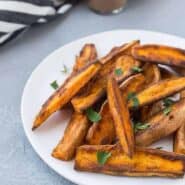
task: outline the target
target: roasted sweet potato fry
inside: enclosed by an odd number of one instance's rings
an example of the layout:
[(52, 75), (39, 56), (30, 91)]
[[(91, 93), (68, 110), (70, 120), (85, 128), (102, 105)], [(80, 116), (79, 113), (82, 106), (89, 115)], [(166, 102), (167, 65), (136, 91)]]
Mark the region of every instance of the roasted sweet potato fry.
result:
[(128, 79), (121, 83), (120, 87), (121, 91), (121, 94), (122, 98), (127, 99), (128, 97), (128, 95), (131, 91), (132, 93), (136, 93), (140, 92), (145, 86), (146, 82), (145, 76), (144, 78), (143, 74), (137, 74), (135, 75), (134, 75), (128, 78)]
[(137, 145), (142, 146), (147, 146), (156, 141), (173, 133), (179, 128), (182, 126), (185, 121), (185, 99), (182, 99), (182, 100), (178, 102), (171, 106), (170, 110), (167, 115), (162, 111), (159, 113), (150, 118), (151, 119), (146, 120), (146, 123), (149, 124), (149, 127), (144, 130), (136, 132), (135, 139)]
[[(113, 122), (112, 117), (110, 113), (108, 102), (106, 101), (102, 106), (101, 111), (100, 109), (100, 114), (102, 118), (98, 123), (93, 123), (88, 132), (87, 137), (86, 139), (88, 144), (93, 145), (111, 144), (115, 139), (115, 131)], [(142, 89), (145, 84), (145, 79), (143, 75), (142, 74), (138, 74), (130, 77), (126, 80), (120, 85), (121, 92), (124, 99), (127, 98), (129, 92), (133, 92), (134, 93), (138, 92)]]
[(91, 63), (84, 68), (79, 71), (68, 78), (64, 83), (43, 105), (34, 122), (32, 129), (34, 130), (38, 127), (53, 113), (61, 108), (69, 102), (73, 96), (75, 96), (80, 90), (83, 87), (95, 76), (100, 69), (101, 68), (101, 64), (96, 62), (97, 63)]
[(53, 149), (52, 156), (54, 157), (65, 161), (72, 160), (75, 154), (77, 147), (78, 147), (83, 144), (84, 140), (84, 139), (86, 136), (90, 123), (87, 118), (86, 115), (79, 113), (74, 112), (72, 115), (71, 119), (66, 128), (63, 137), (54, 150)]
[(99, 59), (100, 63), (104, 64), (110, 61), (111, 60), (115, 59), (114, 58), (124, 54), (131, 54), (131, 52), (132, 48), (138, 45), (139, 45), (140, 41), (138, 40), (136, 40), (129, 43), (125, 44), (122, 44), (124, 45), (118, 47), (114, 47), (107, 55), (101, 58), (100, 57), (100, 61)]
[(140, 113), (140, 119), (143, 123), (144, 122), (151, 117), (160, 112), (163, 108), (163, 102), (161, 101), (159, 101), (151, 105), (147, 105), (141, 108)]
[(134, 137), (132, 125), (130, 118), (129, 110), (128, 110), (127, 106), (127, 102), (125, 98), (122, 98), (120, 89), (119, 88), (115, 79), (111, 77), (110, 77), (108, 81), (107, 89), (107, 93), (108, 101), (110, 112), (114, 121), (113, 120), (115, 130), (116, 132), (116, 136), (117, 136), (119, 140), (123, 151), (130, 157), (132, 157), (134, 152)]
[[(64, 135), (58, 144), (53, 151), (52, 154), (53, 157), (63, 160), (70, 160), (74, 158), (75, 152), (77, 147), (83, 144), (85, 136), (86, 136), (90, 124), (87, 118), (86, 119), (86, 115), (74, 112), (71, 117), (71, 119), (68, 124), (65, 130)], [(78, 71), (83, 68), (83, 67), (97, 58), (97, 52), (94, 44), (85, 44), (81, 51), (80, 50), (80, 55), (76, 57), (76, 61), (73, 67), (73, 73), (77, 72)]]
[(98, 145), (98, 144), (102, 145), (106, 144), (110, 144), (114, 141), (116, 137), (115, 135), (115, 131), (112, 117), (110, 113), (109, 106), (106, 100), (105, 102), (101, 107), (100, 114), (102, 119), (97, 123), (93, 123), (93, 124), (90, 128), (87, 134), (86, 141), (88, 144), (93, 145)]
[[(124, 153), (121, 150), (118, 146), (114, 145), (85, 145), (78, 148), (75, 160), (75, 169), (79, 171), (86, 171), (91, 172), (102, 173), (110, 175), (125, 176), (148, 176), (172, 177), (175, 178), (184, 176), (185, 166), (185, 156), (183, 155), (177, 154), (156, 149), (142, 148), (137, 147), (134, 154), (132, 160)], [(99, 164), (97, 157), (98, 152), (105, 152), (111, 155), (105, 163), (106, 164)]]
[(185, 76), (185, 69), (180, 67), (173, 67), (173, 70), (178, 74), (181, 76)]
[(161, 76), (161, 78), (162, 80), (172, 78), (177, 77), (177, 74), (176, 74), (168, 69), (164, 68), (160, 68)]
[[(104, 64), (99, 73), (92, 83), (86, 88), (85, 92), (73, 98), (71, 102), (74, 108), (77, 112), (81, 112), (81, 111), (85, 110), (93, 105), (101, 98), (105, 95), (106, 92), (107, 80), (110, 75), (114, 75), (117, 80), (120, 81), (127, 78), (133, 74), (134, 74), (134, 71), (132, 70), (133, 66), (140, 66), (141, 64), (139, 61), (135, 60), (130, 56), (125, 55), (119, 57), (114, 61), (110, 61)], [(117, 69), (122, 72), (121, 74), (117, 75), (115, 74), (115, 70)]]
[(146, 87), (152, 84), (159, 82), (159, 81), (161, 78), (161, 76), (159, 68), (156, 64), (146, 63), (143, 67), (143, 75), (145, 76), (146, 82)]
[[(147, 88), (147, 87), (160, 81), (161, 77), (160, 71), (159, 68), (156, 64), (146, 63), (143, 68), (143, 74), (145, 77), (146, 81), (145, 88)], [(159, 112), (162, 108), (162, 104), (160, 101), (155, 103), (154, 104), (142, 107), (140, 111), (141, 116), (140, 117), (141, 121), (145, 120), (150, 117), (154, 115), (154, 114)]]
[[(184, 154), (185, 156), (185, 121), (179, 129), (178, 129), (174, 135), (174, 138), (173, 151), (177, 153)], [(185, 98), (185, 91), (182, 91), (180, 94), (180, 98), (183, 99), (181, 98)]]
[[(134, 74), (133, 67), (139, 67), (141, 66), (141, 62), (140, 62), (136, 60), (132, 57), (127, 55), (122, 55), (124, 56), (121, 56), (117, 59), (115, 64), (116, 64), (114, 71), (113, 69), (113, 74), (117, 82), (118, 80), (118, 82), (122, 81), (133, 74)], [(120, 76), (120, 74), (116, 74), (116, 70), (120, 70), (123, 72)]]
[(181, 127), (177, 130), (174, 136), (174, 143), (173, 150), (175, 153), (184, 154), (185, 156), (185, 122), (184, 122)]
[(147, 62), (158, 63), (171, 66), (177, 66), (185, 68), (185, 50), (173, 47), (165, 46), (163, 45), (147, 44), (145, 45), (140, 45), (133, 48), (132, 53), (132, 54), (136, 59)]
[[(139, 107), (150, 104), (157, 101), (169, 96), (173, 95), (184, 89), (185, 89), (185, 77), (180, 77), (178, 78), (168, 79), (161, 81), (160, 82), (150, 86), (139, 93), (137, 94), (135, 98), (138, 100), (139, 104), (136, 106)], [(134, 101), (131, 99), (128, 104), (129, 108), (132, 108), (137, 107), (135, 106), (134, 105)]]
[[(162, 110), (163, 106), (163, 105), (162, 101), (159, 101), (151, 105), (142, 107), (141, 112), (141, 121), (145, 121), (154, 115)], [(159, 77), (160, 75), (157, 75), (158, 72), (159, 74), (160, 72), (162, 80), (167, 79), (174, 78), (178, 76), (176, 75), (170, 71), (165, 68), (160, 68), (160, 71), (157, 72), (157, 69), (156, 71), (156, 77), (158, 76)], [(155, 78), (156, 80), (153, 82), (155, 83), (161, 79), (159, 78)], [(145, 75), (145, 76), (148, 80), (147, 75)], [(150, 83), (149, 81), (148, 85)], [(148, 65), (147, 63), (146, 65)], [(159, 67), (158, 69), (159, 70)]]
[(97, 56), (97, 53), (96, 48), (94, 44), (85, 44), (81, 51), (80, 50), (80, 55), (76, 57), (76, 61), (73, 68), (73, 72), (77, 72), (78, 71), (82, 68), (88, 63), (94, 61), (92, 60), (96, 60)]

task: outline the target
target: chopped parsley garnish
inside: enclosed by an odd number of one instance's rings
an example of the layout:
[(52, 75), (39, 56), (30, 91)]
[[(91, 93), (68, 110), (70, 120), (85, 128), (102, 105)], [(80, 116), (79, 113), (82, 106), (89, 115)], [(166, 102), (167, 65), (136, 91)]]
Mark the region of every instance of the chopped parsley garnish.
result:
[(139, 101), (135, 93), (132, 92), (128, 93), (127, 100), (128, 98), (128, 100), (133, 102), (133, 105), (135, 108), (139, 106)]
[(172, 110), (171, 107), (171, 105), (175, 102), (169, 98), (165, 98), (163, 101), (163, 103), (164, 107), (165, 107), (163, 111), (164, 115), (168, 115), (171, 111)]
[(168, 115), (171, 111), (172, 110), (170, 106), (165, 108), (164, 109), (163, 111), (164, 115)]
[(104, 165), (109, 158), (111, 157), (111, 153), (110, 152), (98, 151), (97, 154), (97, 160), (99, 164)]
[(49, 85), (52, 87), (52, 88), (56, 90), (56, 88), (57, 90), (59, 86), (56, 80), (54, 81)]
[(133, 92), (129, 92), (127, 98), (129, 100), (130, 100), (137, 95)]
[(132, 66), (132, 71), (135, 72), (139, 73), (143, 71), (142, 68), (135, 66), (133, 68)]
[(101, 115), (97, 112), (92, 109), (93, 108), (89, 108), (86, 110), (86, 114), (89, 120), (93, 122), (97, 122), (101, 120)]
[(121, 68), (117, 68), (117, 70), (116, 68), (114, 72), (116, 76), (121, 76), (123, 74), (123, 70)]
[(68, 69), (66, 65), (64, 63), (63, 66), (63, 70), (62, 68), (61, 72), (66, 74), (68, 71)]
[(163, 100), (163, 103), (165, 107), (171, 106), (174, 102), (172, 99), (168, 98), (167, 98)]
[(145, 123), (137, 122), (139, 123), (135, 123), (134, 126), (134, 132), (138, 132), (137, 131), (148, 129), (146, 128), (150, 127), (150, 124), (146, 123)]

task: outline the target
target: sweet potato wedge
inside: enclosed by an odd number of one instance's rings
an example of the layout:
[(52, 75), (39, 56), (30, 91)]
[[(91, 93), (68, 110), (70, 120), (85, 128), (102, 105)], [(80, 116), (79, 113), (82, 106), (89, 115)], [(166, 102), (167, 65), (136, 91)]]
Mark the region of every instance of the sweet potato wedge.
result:
[(182, 76), (185, 76), (185, 69), (180, 67), (174, 67), (172, 68), (178, 75)]
[(161, 78), (161, 74), (159, 68), (156, 64), (146, 63), (143, 67), (143, 75), (145, 76), (146, 82), (146, 87), (152, 84), (159, 82)]
[[(146, 118), (142, 120), (144, 121), (149, 118), (151, 117), (162, 110), (163, 108), (163, 102), (161, 101), (159, 101), (153, 104), (150, 112), (148, 112), (147, 117), (144, 117)], [(164, 68), (160, 68), (161, 78), (161, 80), (163, 80), (175, 78), (178, 76), (173, 72), (168, 69)]]
[(185, 156), (185, 122), (184, 122), (181, 127), (177, 130), (174, 136), (174, 141), (173, 150), (175, 153), (184, 154)]
[[(120, 82), (127, 78), (128, 77), (134, 74), (135, 73), (132, 68), (135, 67), (139, 67), (141, 66), (141, 62), (140, 62), (136, 60), (132, 57), (127, 55), (123, 55), (123, 56), (118, 57), (115, 64), (116, 64), (116, 65), (113, 71), (113, 75), (116, 80), (116, 81)], [(119, 75), (115, 74), (115, 70), (117, 70), (118, 69), (123, 71), (123, 74)]]
[(108, 101), (110, 112), (114, 121), (113, 120), (115, 130), (123, 151), (130, 157), (132, 157), (134, 152), (134, 137), (132, 125), (130, 118), (129, 110), (128, 110), (127, 106), (127, 102), (125, 98), (122, 98), (121, 93), (121, 92), (115, 79), (111, 77), (110, 77), (108, 81), (107, 89), (107, 93)]
[(185, 50), (173, 47), (165, 46), (164, 45), (146, 44), (147, 45), (142, 45), (134, 47), (132, 51), (132, 54), (136, 59), (147, 62), (158, 63), (171, 66), (177, 66), (185, 68)]
[(58, 159), (66, 161), (71, 160), (72, 160), (75, 154), (76, 150), (76, 148), (83, 144), (85, 136), (86, 136), (90, 123), (87, 118), (86, 115), (79, 113), (74, 112), (72, 115), (71, 119), (68, 124), (65, 130), (63, 138), (61, 140), (55, 148), (52, 153), (52, 156)]
[(112, 117), (110, 113), (109, 106), (107, 101), (105, 101), (101, 108), (100, 113), (102, 119), (97, 123), (93, 123), (93, 124), (88, 131), (86, 139), (86, 143), (90, 144), (91, 145), (98, 145), (111, 144), (115, 139), (116, 138), (114, 126)]
[[(169, 96), (170, 96), (177, 93), (182, 90), (185, 89), (185, 77), (180, 77), (178, 78), (168, 79), (161, 81), (160, 82), (150, 86), (142, 91), (136, 95), (137, 100), (138, 98), (139, 103), (138, 107), (139, 107), (150, 104), (157, 101)], [(128, 104), (129, 108), (134, 108), (134, 103), (131, 99)]]
[[(75, 170), (93, 172), (119, 176), (148, 176), (171, 177), (175, 178), (184, 176), (185, 166), (185, 156), (183, 155), (177, 154), (156, 149), (142, 148), (137, 147), (134, 154), (132, 159), (128, 157), (125, 153), (123, 153), (119, 147), (115, 145), (85, 145), (77, 148), (77, 153), (75, 159), (75, 167), (74, 165)], [(98, 163), (97, 156), (97, 152), (102, 152), (111, 153), (111, 155), (108, 159), (103, 165)]]
[(92, 61), (97, 59), (97, 53), (96, 48), (94, 44), (85, 44), (80, 52), (80, 55), (76, 57), (76, 61), (73, 67), (73, 72), (77, 72), (78, 71), (86, 65), (87, 63), (92, 62)]
[[(133, 74), (134, 74), (134, 71), (132, 70), (133, 66), (140, 66), (141, 64), (139, 61), (135, 60), (130, 56), (125, 55), (117, 58), (116, 60), (110, 61), (104, 64), (101, 69), (99, 73), (92, 83), (86, 88), (85, 92), (75, 97), (71, 100), (71, 102), (74, 108), (77, 112), (81, 112), (84, 110), (85, 110), (93, 105), (101, 98), (105, 95), (106, 92), (107, 80), (110, 75), (114, 75), (117, 80), (118, 81), (122, 81), (122, 80), (127, 78)], [(123, 72), (120, 76), (119, 74), (116, 78), (116, 74), (114, 74), (116, 69), (122, 70)]]
[(144, 130), (136, 132), (135, 139), (137, 145), (140, 146), (147, 146), (156, 141), (173, 133), (179, 128), (182, 126), (185, 121), (185, 99), (183, 99), (171, 106), (171, 110), (168, 115), (165, 115), (163, 111), (155, 115), (147, 120), (146, 121), (149, 125), (149, 127)]
[[(177, 153), (184, 154), (185, 156), (185, 121), (179, 129), (178, 129), (174, 135), (174, 138), (173, 151)], [(185, 91), (182, 91), (180, 94), (180, 98), (183, 99), (181, 98), (185, 98)]]
[(164, 68), (160, 68), (161, 76), (161, 78), (162, 80), (172, 78), (177, 77), (177, 74), (176, 74), (168, 69)]
[[(110, 113), (109, 106), (107, 101), (105, 101), (105, 102), (102, 106), (100, 112), (100, 114), (102, 118), (98, 123), (93, 123), (88, 132), (86, 140), (88, 144), (93, 145), (111, 144), (115, 139), (115, 131), (113, 122), (112, 117)], [(121, 92), (124, 99), (127, 98), (129, 92), (134, 92), (134, 93), (138, 92), (142, 89), (145, 84), (145, 79), (143, 75), (141, 74), (137, 74), (130, 77), (126, 80), (120, 85)]]
[(112, 61), (115, 57), (119, 57), (120, 55), (127, 54), (131, 54), (131, 52), (132, 48), (140, 44), (140, 41), (139, 40), (135, 40), (129, 43), (125, 44), (124, 44), (118, 47), (114, 47), (107, 55), (99, 59), (100, 63), (104, 64), (110, 61), (111, 59)]
[(163, 102), (161, 101), (159, 101), (151, 105), (147, 105), (141, 108), (140, 113), (140, 119), (143, 123), (144, 122), (151, 117), (160, 112), (163, 108)]
[(137, 93), (141, 91), (145, 86), (146, 82), (146, 78), (142, 75), (144, 74), (137, 74), (135, 75), (134, 75), (130, 77), (124, 81), (120, 84), (121, 94), (122, 98), (127, 99), (128, 95), (128, 93), (133, 92), (133, 93)]
[(44, 103), (40, 111), (36, 117), (34, 122), (33, 125), (32, 130), (34, 130), (38, 127), (53, 113), (61, 108), (69, 102), (72, 98), (74, 96), (79, 92), (81, 88), (85, 86), (97, 73), (100, 69), (101, 68), (101, 64), (96, 62), (97, 63), (91, 63), (76, 73), (69, 77), (59, 89)]
[[(159, 68), (156, 64), (146, 63), (143, 68), (143, 75), (144, 75), (146, 80), (145, 87), (146, 88), (151, 85), (156, 83), (160, 81), (161, 78), (161, 74)], [(156, 113), (160, 111), (162, 107), (162, 103), (160, 101), (155, 103), (154, 104), (142, 107), (140, 111), (141, 112), (140, 117), (141, 121), (145, 120), (150, 117), (154, 115)]]

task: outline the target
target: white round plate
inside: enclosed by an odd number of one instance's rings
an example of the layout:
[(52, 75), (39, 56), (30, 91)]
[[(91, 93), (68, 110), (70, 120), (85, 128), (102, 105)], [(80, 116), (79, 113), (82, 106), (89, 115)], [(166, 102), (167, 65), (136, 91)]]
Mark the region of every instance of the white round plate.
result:
[[(185, 178), (180, 179), (152, 178), (118, 177), (92, 173), (78, 172), (73, 169), (73, 162), (64, 162), (51, 157), (51, 152), (62, 136), (66, 125), (70, 116), (70, 111), (65, 111), (57, 112), (46, 121), (46, 123), (33, 133), (31, 129), (34, 118), (43, 103), (54, 91), (49, 84), (56, 79), (60, 84), (64, 81), (68, 74), (62, 74), (61, 72), (64, 63), (69, 69), (73, 66), (75, 59), (82, 47), (86, 43), (93, 43), (96, 45), (99, 55), (102, 56), (108, 52), (111, 48), (133, 40), (140, 39), (142, 43), (153, 43), (162, 44), (185, 48), (185, 39), (167, 34), (138, 30), (118, 30), (116, 31), (111, 31), (97, 34), (80, 39), (64, 46), (58, 49), (48, 56), (34, 71), (31, 75), (25, 87), (22, 98), (21, 111), (22, 119), (25, 132), (31, 144), (40, 157), (54, 170), (64, 177), (77, 184), (86, 185), (111, 185), (113, 184), (120, 185), (124, 184), (129, 185), (156, 185), (160, 184), (175, 185), (185, 185)], [(171, 150), (172, 142), (168, 139), (166, 139), (157, 144), (160, 146), (164, 145), (164, 149)]]

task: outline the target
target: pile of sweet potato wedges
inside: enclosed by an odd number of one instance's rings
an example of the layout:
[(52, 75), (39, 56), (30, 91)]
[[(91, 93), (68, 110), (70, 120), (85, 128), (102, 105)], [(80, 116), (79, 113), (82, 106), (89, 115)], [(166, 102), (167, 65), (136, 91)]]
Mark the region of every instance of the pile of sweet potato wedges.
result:
[[(185, 76), (185, 50), (168, 46), (149, 44), (142, 45), (139, 41), (133, 41), (114, 48), (105, 56), (99, 59), (94, 44), (85, 44), (75, 62), (72, 72), (68, 78), (44, 104), (34, 121), (32, 129), (34, 130), (43, 124), (45, 120), (55, 112), (67, 107), (73, 109), (71, 118), (60, 141), (53, 151), (52, 156), (58, 159), (66, 161), (75, 159), (75, 169), (79, 171), (84, 171), (101, 173), (113, 175), (136, 176), (183, 177), (185, 170)], [(174, 141), (173, 152), (168, 152), (158, 148), (147, 148), (153, 143), (171, 134), (174, 134)]]

